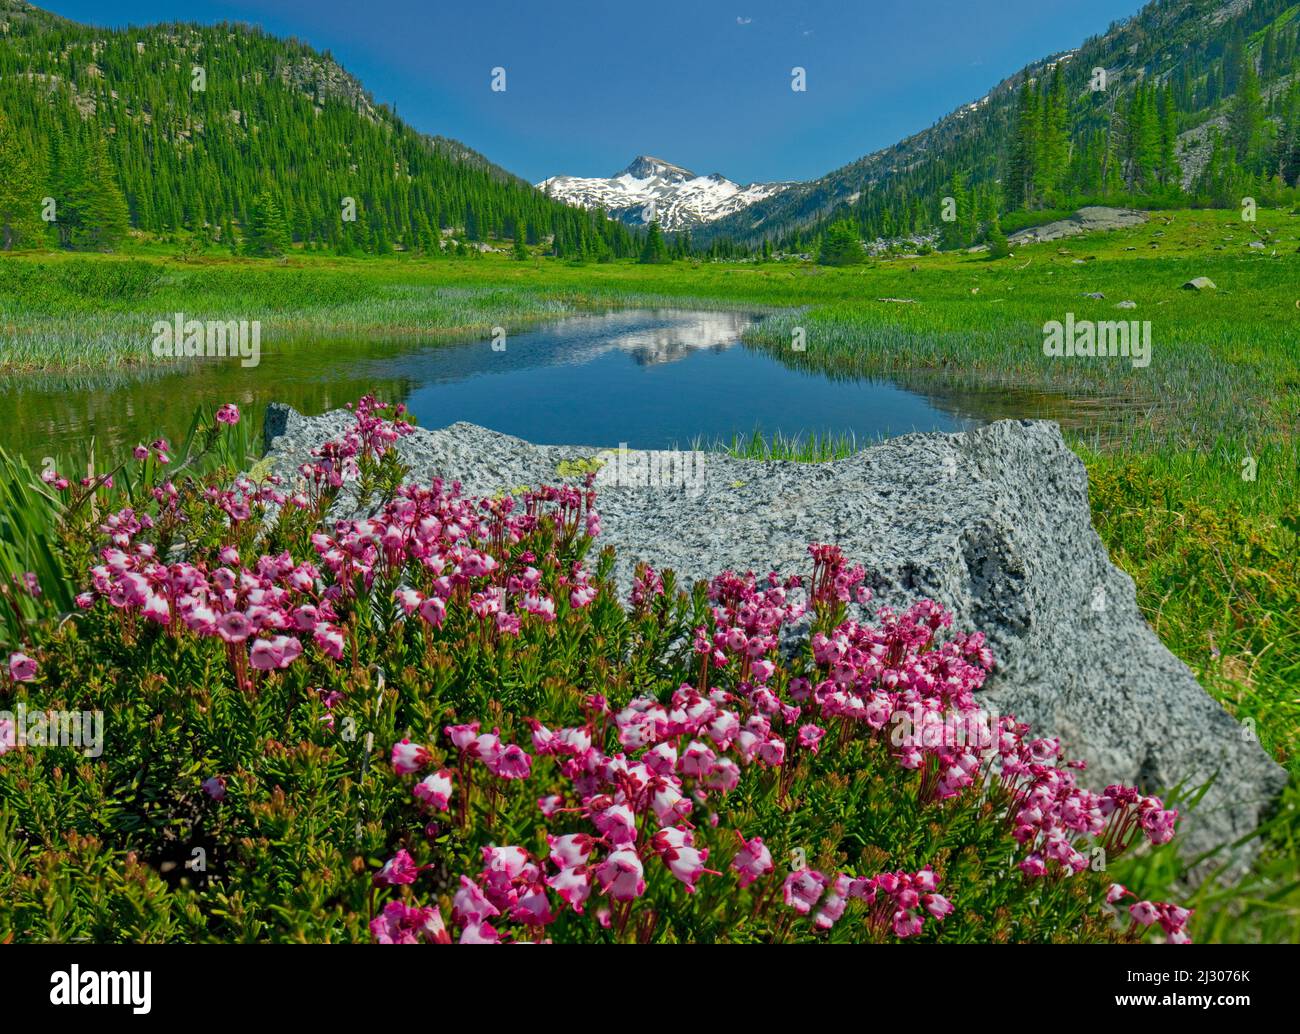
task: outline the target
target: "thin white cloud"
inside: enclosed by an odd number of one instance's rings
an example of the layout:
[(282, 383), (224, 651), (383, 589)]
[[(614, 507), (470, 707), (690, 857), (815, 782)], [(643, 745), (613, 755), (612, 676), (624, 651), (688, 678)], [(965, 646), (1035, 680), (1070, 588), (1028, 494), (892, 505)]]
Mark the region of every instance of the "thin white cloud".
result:
[(741, 16), (737, 16), (736, 21), (737, 25), (743, 26), (751, 24), (753, 19), (751, 18)]

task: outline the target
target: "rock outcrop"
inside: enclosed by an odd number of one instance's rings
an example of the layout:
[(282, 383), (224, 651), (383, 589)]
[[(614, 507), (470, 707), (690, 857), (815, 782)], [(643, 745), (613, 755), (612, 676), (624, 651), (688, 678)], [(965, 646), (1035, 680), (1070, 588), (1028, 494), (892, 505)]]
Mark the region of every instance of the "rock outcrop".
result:
[[(1233, 841), (1253, 831), (1287, 779), (1250, 733), (1204, 692), (1188, 668), (1164, 647), (1136, 607), (1134, 584), (1111, 560), (1091, 524), (1085, 469), (1051, 422), (1003, 421), (961, 434), (912, 434), (892, 439), (839, 461), (821, 464), (740, 460), (712, 453), (667, 453), (538, 446), (463, 422), (438, 430), (419, 429), (397, 446), (414, 480), (458, 479), (471, 494), (490, 494), (528, 484), (555, 483), (577, 461), (603, 460), (597, 479), (603, 543), (617, 550), (616, 576), (625, 592), (640, 559), (693, 580), (727, 569), (807, 573), (809, 541), (836, 543), (867, 568), (877, 602), (900, 606), (927, 596), (953, 610), (957, 628), (984, 631), (999, 663), (983, 694), (990, 711), (1013, 715), (1063, 739), (1070, 755), (1088, 759), (1085, 781), (1099, 788), (1120, 780), (1153, 792), (1214, 782), (1181, 826), (1180, 841), (1189, 856)], [(276, 470), (290, 479), (314, 446), (343, 430), (353, 418), (341, 411), (309, 419), (284, 406), (273, 406), (267, 416), (268, 455)]]

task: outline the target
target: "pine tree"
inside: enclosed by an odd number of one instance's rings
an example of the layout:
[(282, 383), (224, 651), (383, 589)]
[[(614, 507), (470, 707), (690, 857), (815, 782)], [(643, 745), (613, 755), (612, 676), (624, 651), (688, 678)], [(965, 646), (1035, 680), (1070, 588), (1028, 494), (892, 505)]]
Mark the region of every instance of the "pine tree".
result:
[(1014, 141), (1008, 168), (1007, 182), (1005, 191), (1008, 210), (1018, 210), (1033, 207), (1035, 200), (1034, 188), (1039, 122), (1037, 95), (1027, 76), (1021, 87), (1018, 100)]
[(1062, 64), (1058, 63), (1054, 68), (1051, 82), (1039, 101), (1041, 122), (1039, 131), (1038, 148), (1034, 179), (1037, 194), (1049, 204), (1054, 202), (1058, 186), (1064, 178), (1068, 157), (1068, 103), (1063, 79)]
[(39, 215), (40, 189), (37, 184), (36, 163), (32, 155), (26, 153), (4, 113), (0, 110), (0, 250), (8, 251), (20, 245), (30, 246), (39, 242), (42, 235), (42, 223)]
[(987, 243), (989, 248), (988, 257), (991, 261), (1007, 257), (1010, 253), (1008, 241), (995, 216), (994, 221), (987, 234)]
[(103, 138), (96, 136), (81, 154), (67, 188), (67, 200), (57, 218), (61, 226), (66, 222), (69, 234), (68, 241), (72, 247), (95, 250), (112, 250), (126, 238), (129, 227), (129, 213)]
[(290, 236), (281, 208), (270, 191), (263, 191), (255, 197), (251, 206), (244, 237), (244, 250), (247, 255), (270, 257), (277, 257), (286, 253), (290, 246)]
[(666, 263), (671, 260), (658, 221), (651, 221), (639, 259), (641, 264), (653, 264)]
[(1258, 79), (1251, 63), (1247, 61), (1241, 75), (1240, 82), (1229, 119), (1229, 140), (1239, 163), (1249, 171), (1257, 171), (1263, 143), (1264, 117)]
[(1168, 188), (1177, 189), (1181, 187), (1182, 172), (1177, 159), (1177, 148), (1178, 126), (1176, 105), (1171, 87), (1166, 89), (1162, 95), (1160, 154), (1159, 166), (1161, 184)]
[(1128, 107), (1126, 141), (1128, 172), (1127, 185), (1131, 193), (1150, 192), (1157, 183), (1157, 172), (1160, 162), (1160, 124), (1153, 98), (1153, 89), (1140, 83), (1135, 88)]
[(829, 226), (824, 233), (817, 260), (820, 265), (845, 266), (861, 263), (865, 258), (865, 253), (855, 228), (849, 221), (840, 221)]
[(960, 172), (954, 172), (948, 187), (948, 196), (952, 199), (954, 211), (952, 220), (944, 220), (941, 232), (942, 247), (947, 250), (952, 250), (969, 245), (974, 221), (973, 204), (966, 186), (965, 178)]

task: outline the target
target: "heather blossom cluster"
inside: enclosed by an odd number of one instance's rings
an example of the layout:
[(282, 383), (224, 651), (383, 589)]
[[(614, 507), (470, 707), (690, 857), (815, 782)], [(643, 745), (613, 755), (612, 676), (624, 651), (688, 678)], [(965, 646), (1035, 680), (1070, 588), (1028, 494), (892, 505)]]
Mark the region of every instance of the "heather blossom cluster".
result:
[[(834, 782), (865, 763), (941, 825), (964, 808), (1017, 850), (1000, 879), (1046, 892), (1085, 873), (1096, 848), (1115, 858), (1141, 841), (1164, 844), (1173, 836), (1178, 813), (1130, 786), (1093, 792), (1077, 782), (1084, 763), (1064, 760), (1061, 744), (1008, 717), (989, 719), (976, 699), (995, 661), (982, 633), (953, 633), (951, 615), (933, 600), (868, 613), (867, 572), (831, 544), (810, 545), (811, 576), (722, 572), (674, 619), (664, 574), (642, 563), (632, 579), (629, 615), (637, 628), (671, 629), (672, 681), (649, 682), (644, 668), (627, 684), (607, 672), (552, 690), (573, 709), (562, 722), (543, 713), (442, 711), (426, 725), (395, 725), (387, 762), (412, 821), (369, 871), (369, 930), (377, 943), (543, 942), (588, 921), (614, 939), (651, 940), (680, 908), (711, 909), (773, 941), (838, 934), (854, 923), (876, 941), (940, 933), (967, 902), (942, 852), (900, 857), (865, 849), (854, 872), (844, 847), (822, 848), (816, 866), (786, 861), (793, 843), (781, 817), (797, 812), (813, 781)], [(314, 451), (291, 486), (276, 476), (240, 477), (189, 494), (174, 470), (149, 489), (147, 499), (96, 516), (100, 545), (78, 608), (112, 618), (131, 642), (149, 633), (223, 655), (235, 686), (246, 693), (281, 685), (276, 672), (301, 671), (325, 735), (334, 734), (346, 677), (377, 666), (361, 632), (361, 611), (380, 613), (384, 639), (412, 647), (406, 658), (437, 668), (468, 647), (494, 664), (518, 649), (592, 627), (603, 582), (582, 563), (588, 545), (602, 531), (591, 480), (488, 498), (468, 497), (456, 483), (402, 484), (398, 477), (375, 506), (330, 509), (346, 485), (367, 479), (411, 430), (401, 411), (367, 396), (354, 405), (352, 426)], [(1155, 925), (1175, 944), (1187, 940), (1188, 910), (1143, 899), (1115, 883), (1095, 910), (1129, 904), (1131, 940)], [(213, 808), (231, 808), (232, 772), (207, 770), (198, 788)], [(273, 516), (300, 529), (290, 548), (260, 549)], [(39, 678), (40, 660), (16, 650), (7, 665), (13, 684)], [(202, 518), (216, 531), (188, 552), (169, 548)], [(170, 462), (171, 446), (159, 438), (137, 458), (160, 467)], [(239, 423), (238, 407), (226, 405), (215, 416), (222, 428)], [(978, 732), (958, 740), (950, 734), (954, 718)], [(441, 884), (451, 841), (462, 854)], [(616, 651), (636, 651), (635, 636)]]
[[(901, 774), (916, 773), (918, 800), (938, 809), (963, 796), (995, 802), (1014, 838), (1028, 853), (1018, 866), (1024, 879), (1063, 878), (1087, 869), (1083, 849), (1093, 842), (1118, 855), (1140, 835), (1157, 844), (1170, 838), (1177, 813), (1130, 788), (1112, 787), (1097, 795), (1076, 785), (1077, 764), (1062, 764), (1055, 739), (1029, 738), (1027, 726), (1006, 718), (979, 743), (955, 746), (922, 734), (891, 735), (901, 719), (931, 724), (954, 712), (977, 713), (975, 694), (994, 662), (981, 634), (938, 637), (952, 617), (928, 600), (899, 613), (881, 607), (873, 625), (849, 619), (811, 639), (812, 675), (784, 678), (780, 628), (806, 615), (799, 580), (722, 573), (709, 586), (713, 623), (694, 632), (700, 686), (684, 683), (665, 701), (644, 694), (615, 709), (599, 694), (587, 698), (585, 725), (554, 729), (529, 718), (532, 754), (473, 723), (444, 729), (460, 760), (459, 772), (437, 772), (441, 808), (456, 795), (464, 818), (477, 764), (498, 780), (530, 780), (547, 758), (550, 778), (537, 806), (548, 827), (545, 855), (520, 844), (484, 848), (484, 868), (461, 876), (451, 915), (464, 943), (534, 940), (567, 909), (581, 915), (593, 896), (603, 899), (597, 921), (646, 938), (657, 920), (653, 904), (635, 913), (657, 865), (692, 895), (707, 880), (733, 873), (737, 891), (756, 885), (754, 913), (764, 914), (778, 898), (789, 912), (775, 922), (778, 939), (794, 918), (807, 919), (817, 931), (830, 931), (856, 900), (870, 929), (908, 939), (951, 914), (954, 904), (937, 890), (940, 877), (930, 866), (865, 875), (798, 868), (782, 878), (763, 839), (734, 830), (736, 849), (716, 865), (698, 835), (717, 825), (726, 800), (746, 778), (769, 779), (787, 793), (801, 757), (815, 756), (824, 743), (864, 739), (891, 754)], [(860, 569), (845, 570), (836, 550), (813, 546), (822, 605), (871, 599)], [(428, 761), (429, 750), (404, 742), (393, 747), (394, 770), (411, 775)], [(642, 568), (633, 587), (633, 608), (645, 608), (659, 576)], [(1160, 904), (1155, 915), (1170, 923), (1187, 911)], [(381, 938), (388, 919), (380, 915), (372, 927)]]
[[(378, 580), (401, 583), (392, 596), (403, 614), (440, 629), (452, 599), (458, 600), (494, 635), (519, 635), (522, 620), (555, 621), (556, 601), (543, 586), (538, 563), (556, 561), (554, 552), (542, 559), (525, 550), (506, 565), (510, 549), (548, 522), (561, 543), (600, 532), (591, 490), (545, 486), (522, 497), (484, 500), (463, 497), (458, 486), (435, 480), (430, 487), (406, 485), (373, 517), (337, 521), (331, 532), (317, 531), (310, 536), (314, 559), (298, 561), (286, 551), (244, 562), (233, 544), (219, 547), (212, 562), (159, 562), (155, 545), (143, 539), (162, 519), (129, 507), (107, 515), (99, 529), (109, 542), (91, 573), (91, 590), (78, 596), (78, 605), (87, 610), (102, 598), (124, 615), (223, 643), (240, 685), (254, 687), (254, 673), (285, 669), (311, 648), (321, 657), (341, 662), (347, 648), (345, 612), (360, 594), (370, 593)], [(356, 405), (356, 426), (320, 449), (304, 478), (336, 488), (358, 471), (357, 458), (383, 454), (411, 425), (381, 417), (382, 406), (367, 397)], [(227, 488), (208, 487), (204, 500), (222, 515), (232, 543), (241, 525), (260, 516), (268, 506), (307, 509), (315, 505), (302, 491), (286, 494), (274, 474), (259, 483), (240, 476)], [(596, 588), (586, 570), (576, 563), (556, 577), (569, 607), (580, 609), (595, 599)], [(182, 522), (177, 489), (170, 481), (154, 490), (160, 512)]]

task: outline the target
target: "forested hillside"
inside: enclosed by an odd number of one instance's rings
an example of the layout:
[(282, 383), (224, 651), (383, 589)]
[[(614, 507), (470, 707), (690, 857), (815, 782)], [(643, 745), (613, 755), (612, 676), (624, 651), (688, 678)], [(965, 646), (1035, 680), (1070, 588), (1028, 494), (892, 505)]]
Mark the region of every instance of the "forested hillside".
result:
[[(997, 217), (1023, 225), (1032, 219), (1015, 213), (1074, 208), (1086, 203), (1237, 206), (1246, 195), (1262, 203), (1294, 203), (1300, 161), (1300, 6), (1289, 0), (1159, 0), (1073, 51), (1053, 55), (1000, 82), (988, 95), (953, 112), (922, 133), (706, 227), (697, 237), (726, 236), (753, 243), (767, 239), (788, 250), (808, 250), (830, 224), (845, 221), (866, 239), (899, 237), (943, 228), (946, 244), (969, 243), (988, 234)], [(958, 199), (956, 224), (943, 225), (940, 208), (945, 197)]]
[(470, 242), (519, 236), (532, 245), (551, 240), (560, 255), (633, 255), (640, 245), (625, 226), (554, 201), (458, 142), (419, 134), (373, 98), (329, 56), (295, 40), (281, 40), (248, 26), (174, 24), (122, 30), (91, 29), (16, 0), (0, 2), (0, 247), (22, 246), (46, 237), (69, 247), (108, 248), (119, 243), (130, 227), (150, 235), (193, 235), (203, 242), (272, 253), (292, 240), (308, 247), (381, 253), (401, 248), (440, 253), (442, 238), (454, 235)]

